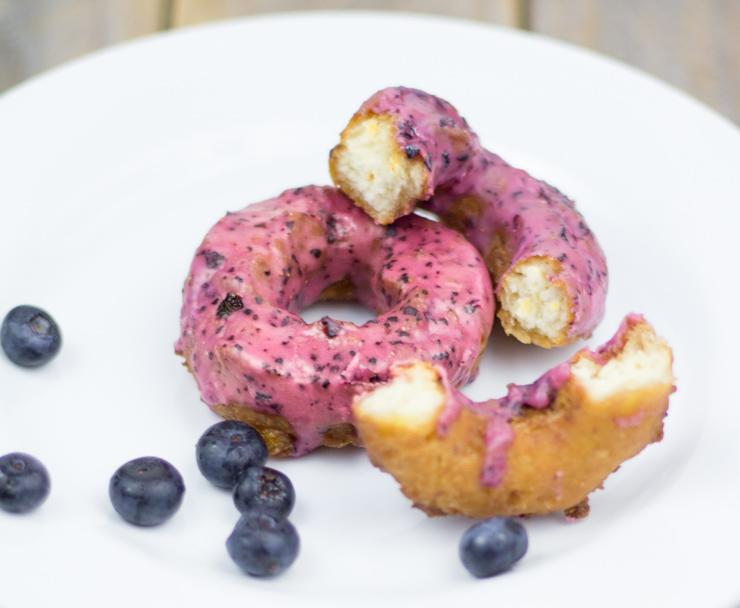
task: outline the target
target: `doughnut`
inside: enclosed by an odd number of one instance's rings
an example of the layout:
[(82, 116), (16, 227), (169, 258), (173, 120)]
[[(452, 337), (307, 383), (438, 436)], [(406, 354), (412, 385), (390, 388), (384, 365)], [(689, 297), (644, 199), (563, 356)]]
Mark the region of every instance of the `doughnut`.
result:
[[(455, 231), (433, 221), (414, 215), (402, 218), (389, 227), (378, 225), (336, 188), (311, 186), (286, 191), (277, 197), (226, 215), (209, 231), (195, 254), (183, 291), (181, 334), (174, 347), (196, 379), (203, 401), (223, 418), (243, 420), (261, 432), (272, 455), (302, 455), (320, 446), (359, 445), (350, 408), (353, 396), (388, 380), (392, 363), (419, 360), (433, 362), (443, 368), (452, 386), (462, 386), (473, 378), (492, 326), (495, 303), (490, 278), (479, 252)], [(319, 299), (356, 299), (379, 316), (361, 326), (327, 317), (307, 324), (298, 312)]]
[(482, 402), (472, 402), (448, 383), (444, 370), (426, 361), (393, 366), (389, 383), (357, 396), (353, 403), (356, 427), (373, 464), (392, 475), (413, 504), (430, 515), (455, 514), (478, 517), (543, 514), (563, 510), (568, 518), (579, 518), (588, 514), (588, 495), (625, 461), (641, 452), (648, 444), (661, 440), (669, 396), (675, 390), (670, 347), (640, 315), (627, 315), (613, 339), (594, 351), (584, 348), (528, 386), (509, 385), (506, 396)]
[(605, 257), (595, 237), (572, 201), (553, 187), (512, 166), (481, 146), (465, 121), (448, 102), (421, 91), (405, 88), (390, 88), (376, 93), (360, 107), (340, 136), (340, 142), (331, 152), (329, 166), (333, 181), (378, 223), (386, 225), (411, 212), (418, 205), (438, 216), (442, 222), (465, 235), (481, 253), (490, 272), (499, 304), (497, 314), (505, 331), (521, 341), (543, 347), (566, 346), (589, 336), (603, 317), (608, 280)]

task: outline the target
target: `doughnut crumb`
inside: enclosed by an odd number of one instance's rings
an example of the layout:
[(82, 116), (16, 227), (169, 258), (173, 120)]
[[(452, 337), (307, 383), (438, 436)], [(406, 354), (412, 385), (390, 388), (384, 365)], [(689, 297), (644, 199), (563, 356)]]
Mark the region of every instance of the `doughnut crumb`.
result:
[(396, 218), (409, 212), (414, 202), (422, 198), (426, 188), (425, 168), (421, 156), (403, 150), (394, 139), (396, 130), (392, 117), (385, 115), (372, 114), (365, 116), (355, 116), (342, 133), (340, 143), (332, 151), (330, 162), (330, 173), (335, 183), (379, 224), (388, 225)]
[(533, 342), (541, 346), (550, 347), (564, 341), (572, 318), (571, 307), (568, 295), (563, 285), (554, 279), (559, 269), (557, 261), (540, 257), (524, 258), (510, 271), (506, 273), (497, 290), (501, 306), (498, 313), (506, 333), (514, 336), (522, 342), (528, 344)]

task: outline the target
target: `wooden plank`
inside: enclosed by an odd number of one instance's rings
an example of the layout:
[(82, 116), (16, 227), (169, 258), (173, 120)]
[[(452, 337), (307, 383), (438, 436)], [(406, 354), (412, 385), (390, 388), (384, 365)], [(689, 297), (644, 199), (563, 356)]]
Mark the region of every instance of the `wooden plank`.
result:
[(167, 28), (256, 13), (322, 9), (377, 9), (432, 13), (520, 27), (527, 25), (534, 31), (572, 42), (617, 58), (655, 75), (684, 90), (740, 123), (740, 0), (457, 0), (453, 2), (446, 0), (0, 0), (0, 91), (44, 70), (104, 46)]
[(333, 10), (358, 9), (392, 10), (438, 14), (483, 21), (512, 26), (518, 26), (523, 0), (426, 0), (173, 0), (173, 28), (219, 19), (270, 12), (325, 9)]
[(0, 91), (61, 63), (109, 45), (158, 31), (165, 25), (166, 8), (171, 0), (0, 0)]
[(740, 124), (740, 1), (731, 0), (530, 0), (529, 21), (533, 31), (571, 42), (617, 58), (654, 75), (682, 89)]

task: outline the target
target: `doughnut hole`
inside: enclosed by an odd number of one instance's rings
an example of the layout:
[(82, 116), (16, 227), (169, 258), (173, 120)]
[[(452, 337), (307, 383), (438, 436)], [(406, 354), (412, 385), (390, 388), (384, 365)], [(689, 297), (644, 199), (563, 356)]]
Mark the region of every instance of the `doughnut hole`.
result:
[(396, 129), (391, 116), (370, 114), (352, 119), (342, 134), (341, 142), (332, 152), (330, 162), (330, 172), (333, 180), (342, 190), (380, 224), (390, 224), (396, 216), (410, 212), (414, 201), (424, 197), (426, 186), (425, 168), (420, 154), (410, 159), (394, 139)]
[(502, 306), (498, 314), (505, 331), (526, 344), (535, 342), (541, 346), (549, 347), (564, 340), (572, 317), (568, 296), (563, 285), (550, 279), (559, 271), (558, 262), (536, 257), (522, 260), (509, 272), (505, 275), (498, 287), (497, 294)]

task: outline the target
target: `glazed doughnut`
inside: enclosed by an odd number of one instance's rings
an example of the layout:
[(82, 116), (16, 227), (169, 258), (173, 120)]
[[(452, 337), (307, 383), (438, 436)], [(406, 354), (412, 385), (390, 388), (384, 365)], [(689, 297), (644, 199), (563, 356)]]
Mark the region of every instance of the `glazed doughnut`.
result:
[(577, 518), (588, 514), (587, 497), (625, 460), (637, 455), (645, 446), (662, 438), (663, 421), (674, 386), (671, 350), (640, 315), (628, 315), (611, 341), (594, 351), (585, 348), (528, 386), (510, 385), (506, 396), (477, 404), (447, 384), (444, 371), (423, 362), (394, 366), (390, 383), (355, 398), (353, 406), (357, 428), (372, 462), (398, 480), (405, 495), (429, 515), (458, 514), (475, 517), (540, 514), (564, 510), (567, 516)]
[[(351, 412), (352, 396), (388, 379), (391, 363), (416, 360), (433, 361), (443, 367), (453, 386), (462, 386), (472, 378), (492, 327), (494, 304), (490, 279), (480, 255), (460, 234), (436, 222), (416, 216), (403, 218), (388, 228), (376, 224), (336, 188), (310, 186), (284, 192), (281, 196), (226, 215), (209, 231), (194, 258), (184, 289), (180, 337), (174, 347), (195, 377), (205, 404), (224, 417), (249, 423), (262, 433), (272, 454), (301, 455), (321, 445), (338, 446), (357, 442)], [(321, 298), (356, 298), (379, 316), (361, 326), (327, 317), (308, 325), (299, 315), (300, 310)]]
[(605, 257), (597, 241), (573, 202), (553, 187), (511, 166), (482, 147), (462, 116), (446, 101), (414, 89), (396, 88), (382, 90), (365, 102), (347, 125), (330, 157), (330, 171), (334, 182), (379, 223), (387, 224), (412, 211), (416, 203), (439, 216), (444, 223), (464, 234), (482, 254), (491, 273), (499, 305), (498, 315), (506, 332), (525, 342), (545, 347), (564, 346), (588, 337), (603, 317), (608, 280)]

